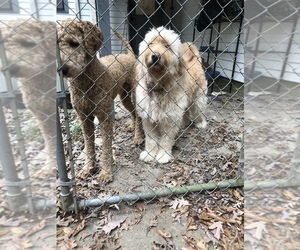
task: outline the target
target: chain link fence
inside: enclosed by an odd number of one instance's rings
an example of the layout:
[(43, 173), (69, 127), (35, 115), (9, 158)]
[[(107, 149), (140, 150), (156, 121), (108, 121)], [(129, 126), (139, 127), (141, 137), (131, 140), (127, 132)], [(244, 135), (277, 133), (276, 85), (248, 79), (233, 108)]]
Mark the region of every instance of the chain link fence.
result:
[[(1, 57), (3, 74), (1, 80), (1, 111), (0, 115), (1, 147), (1, 163), (8, 207), (14, 211), (28, 211), (32, 213), (55, 206), (54, 184), (57, 188), (58, 207), (65, 211), (79, 211), (88, 208), (95, 208), (123, 202), (133, 206), (138, 200), (148, 203), (161, 198), (176, 195), (186, 198), (189, 194), (212, 193), (233, 188), (244, 187), (247, 206), (245, 210), (246, 240), (251, 247), (264, 245), (251, 232), (258, 199), (266, 201), (259, 206), (275, 205), (272, 198), (278, 187), (299, 186), (299, 140), (297, 136), (299, 124), (299, 71), (298, 54), (299, 6), (298, 1), (245, 1), (245, 8), (251, 10), (244, 16), (244, 1), (235, 0), (201, 1), (76, 1), (57, 1), (55, 16), (55, 5), (38, 3), (34, 12), (21, 5), (2, 5), (13, 10), (18, 6), (22, 19), (3, 17), (1, 24)], [(184, 128), (173, 119), (182, 119), (180, 113), (192, 114), (193, 104), (179, 104), (184, 97), (189, 102), (197, 101), (198, 95), (207, 97), (207, 106), (198, 104), (207, 121), (207, 127), (199, 129), (195, 125), (201, 115), (199, 114)], [(178, 86), (181, 94), (168, 99), (177, 110), (173, 117), (169, 111), (159, 109), (170, 121), (163, 123), (163, 118), (149, 123), (147, 119), (156, 115), (152, 113)], [(145, 46), (140, 45), (151, 28), (163, 26), (174, 31), (173, 36), (164, 37), (164, 31), (155, 35), (168, 41), (161, 50), (160, 43), (146, 41)], [(190, 57), (195, 58), (199, 50), (203, 69), (199, 68), (193, 73), (197, 63), (189, 63), (185, 56), (189, 49), (180, 52), (175, 45), (193, 41), (197, 49)], [(196, 100), (185, 85), (186, 80), (197, 85), (198, 93)], [(149, 147), (153, 136), (155, 145), (165, 153), (162, 161), (154, 147)], [(145, 116), (146, 98), (153, 100)], [(53, 174), (54, 169), (58, 169), (58, 180)], [(261, 192), (265, 188), (273, 194)], [(174, 139), (171, 131), (177, 132)], [(23, 103), (26, 109), (19, 109)], [(168, 148), (163, 147), (168, 140)], [(169, 87), (173, 80), (176, 84)]]
[[(54, 14), (56, 6), (50, 2), (38, 3), (11, 1), (1, 1), (0, 8), (1, 13), (0, 24), (0, 50), (1, 62), (0, 85), (0, 125), (1, 141), (0, 145), (1, 185), (1, 198), (2, 202), (0, 206), (1, 226), (1, 235), (0, 244), (3, 249), (12, 248), (11, 244), (20, 249), (26, 249), (33, 246), (39, 248), (46, 247), (51, 248), (55, 246), (55, 232), (56, 224), (52, 222), (56, 212), (56, 196), (55, 192), (56, 174), (56, 106), (56, 29)], [(41, 235), (47, 236), (41, 239)]]
[[(207, 23), (211, 36), (197, 30), (196, 17), (208, 19), (210, 5), (206, 3), (187, 14), (185, 8), (189, 7), (187, 2), (183, 4), (174, 1), (171, 5), (154, 3), (150, 4), (129, 2), (129, 12), (122, 10), (123, 4), (115, 1), (99, 9), (91, 5), (85, 7), (102, 16), (96, 26), (87, 23), (90, 19), (81, 19), (75, 18), (58, 20), (58, 41), (61, 59), (59, 65), (61, 76), (61, 87), (65, 86), (62, 76), (66, 76), (69, 82), (66, 90), (70, 91), (74, 110), (60, 110), (63, 134), (63, 146), (57, 150), (66, 152), (66, 168), (63, 172), (61, 182), (62, 191), (64, 207), (71, 203), (71, 209), (80, 209), (125, 201), (131, 204), (139, 200), (149, 202), (160, 197), (209, 190), (241, 186), (243, 173), (241, 159), (243, 123), (243, 84), (232, 78), (241, 79), (242, 75), (241, 53), (243, 44), (242, 37), (243, 1), (225, 2), (219, 7), (222, 13), (212, 17)], [(140, 155), (145, 148), (144, 144), (138, 145), (142, 138), (139, 129), (143, 121), (139, 118), (136, 124), (130, 106), (127, 102), (138, 103), (141, 98), (135, 95), (135, 89), (139, 82), (133, 77), (132, 64), (141, 62), (143, 55), (138, 55), (138, 45), (144, 38), (147, 31), (158, 24), (164, 25), (179, 34), (182, 42), (194, 40), (208, 69), (206, 76), (209, 92), (208, 105), (204, 112), (208, 122), (207, 128), (198, 130), (192, 123), (187, 129), (181, 130), (172, 150), (174, 158), (164, 165), (154, 160), (149, 162), (142, 161)], [(98, 93), (94, 95), (98, 88), (107, 88), (107, 84), (112, 93), (106, 92), (107, 98)], [(221, 38), (222, 32), (227, 32), (233, 39), (229, 42)], [(87, 48), (89, 40), (98, 48), (91, 51)], [(126, 39), (122, 42), (114, 33), (115, 29)], [(107, 173), (113, 181), (103, 186)], [(200, 9), (207, 5), (205, 16), (199, 15)], [(104, 36), (102, 49), (99, 56), (97, 51), (101, 45), (102, 35)], [(111, 130), (110, 118), (114, 120), (114, 131)], [(102, 109), (110, 111), (103, 118)], [(135, 51), (136, 57), (132, 55), (128, 45)], [(186, 19), (183, 25), (177, 22), (182, 18)], [(112, 75), (112, 79), (106, 79), (106, 72)], [(97, 26), (101, 28), (103, 35), (98, 34)], [(111, 161), (113, 151), (114, 164), (108, 167)], [(113, 55), (104, 56), (108, 49)], [(217, 47), (207, 49), (207, 44)], [(93, 115), (99, 118), (100, 122), (94, 119)], [(170, 46), (179, 38), (175, 37)], [(109, 110), (114, 105), (113, 113)], [(134, 124), (136, 131), (131, 131)], [(146, 17), (145, 22), (139, 22)], [(176, 62), (182, 59), (176, 57)], [(130, 96), (137, 99), (130, 100)], [(160, 15), (160, 21), (156, 20)], [(94, 59), (97, 55), (100, 59)], [(125, 17), (120, 19), (121, 14)]]
[(299, 212), (299, 199), (297, 198), (299, 190), (299, 82), (299, 63), (297, 59), (299, 51), (299, 1), (245, 1), (245, 7), (247, 11), (245, 17), (245, 108), (245, 142), (244, 146), (245, 154), (245, 182), (244, 186), (245, 194), (245, 213), (244, 217), (245, 223), (245, 246), (249, 249), (275, 248), (279, 249), (284, 248), (291, 249), (299, 247), (298, 226), (292, 229), (296, 222), (296, 218), (283, 216), (283, 214), (295, 214)]

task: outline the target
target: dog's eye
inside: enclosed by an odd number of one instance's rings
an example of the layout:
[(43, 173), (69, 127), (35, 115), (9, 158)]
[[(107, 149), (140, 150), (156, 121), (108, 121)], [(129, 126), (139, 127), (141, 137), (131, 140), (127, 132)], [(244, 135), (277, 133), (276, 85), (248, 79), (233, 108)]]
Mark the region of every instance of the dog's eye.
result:
[(74, 41), (70, 41), (69, 44), (71, 47), (76, 48), (80, 45), (78, 42)]

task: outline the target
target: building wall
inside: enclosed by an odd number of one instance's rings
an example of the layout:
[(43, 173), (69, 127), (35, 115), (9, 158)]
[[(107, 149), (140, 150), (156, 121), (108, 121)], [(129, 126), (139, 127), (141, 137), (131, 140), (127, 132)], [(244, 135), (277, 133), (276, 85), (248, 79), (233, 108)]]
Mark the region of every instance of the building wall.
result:
[[(259, 23), (255, 23), (251, 24), (251, 29), (249, 29), (249, 34), (247, 46), (249, 53), (246, 53), (245, 58), (247, 72), (251, 69), (252, 65), (249, 65), (255, 58), (257, 61), (254, 68), (255, 73), (252, 77), (258, 75), (295, 82), (300, 82), (300, 63), (299, 59), (300, 55), (299, 44), (300, 35), (297, 31), (300, 27), (300, 20), (298, 20), (296, 31), (293, 40), (290, 34), (292, 33), (292, 21), (276, 23), (274, 22), (264, 22), (262, 27), (263, 33), (259, 36), (256, 30), (259, 30)], [(287, 55), (289, 41), (292, 41), (290, 52)]]

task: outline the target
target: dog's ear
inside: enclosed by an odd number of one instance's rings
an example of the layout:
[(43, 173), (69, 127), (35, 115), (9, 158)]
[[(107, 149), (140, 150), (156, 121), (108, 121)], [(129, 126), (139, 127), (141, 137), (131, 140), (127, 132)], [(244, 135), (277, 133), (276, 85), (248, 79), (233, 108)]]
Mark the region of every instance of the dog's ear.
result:
[(84, 46), (87, 52), (90, 56), (95, 56), (95, 55), (102, 45), (103, 43), (104, 38), (102, 33), (101, 30), (90, 22), (88, 21), (86, 21), (82, 28), (83, 28), (84, 38)]

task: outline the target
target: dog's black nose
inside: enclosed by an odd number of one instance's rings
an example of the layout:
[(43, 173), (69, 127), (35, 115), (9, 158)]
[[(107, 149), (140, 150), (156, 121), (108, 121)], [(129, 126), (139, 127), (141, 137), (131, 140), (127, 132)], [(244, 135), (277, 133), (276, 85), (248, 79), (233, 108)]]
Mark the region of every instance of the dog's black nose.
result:
[(20, 67), (16, 65), (11, 65), (5, 68), (2, 68), (2, 70), (3, 72), (8, 70), (11, 75), (17, 75), (20, 71)]
[(158, 61), (159, 63), (160, 58), (160, 54), (158, 53), (153, 53), (151, 57), (153, 64), (157, 63)]
[(63, 75), (66, 76), (68, 74), (69, 68), (66, 64), (62, 66), (61, 69)]

